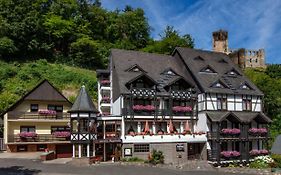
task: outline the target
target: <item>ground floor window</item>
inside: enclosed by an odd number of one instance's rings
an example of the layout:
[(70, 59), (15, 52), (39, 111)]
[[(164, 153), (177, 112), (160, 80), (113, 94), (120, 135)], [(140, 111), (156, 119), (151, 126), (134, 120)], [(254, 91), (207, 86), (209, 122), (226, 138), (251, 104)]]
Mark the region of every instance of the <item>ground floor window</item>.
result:
[(150, 152), (149, 145), (150, 144), (135, 144), (134, 147), (134, 152)]
[(17, 152), (23, 152), (27, 151), (27, 145), (18, 145), (17, 148)]

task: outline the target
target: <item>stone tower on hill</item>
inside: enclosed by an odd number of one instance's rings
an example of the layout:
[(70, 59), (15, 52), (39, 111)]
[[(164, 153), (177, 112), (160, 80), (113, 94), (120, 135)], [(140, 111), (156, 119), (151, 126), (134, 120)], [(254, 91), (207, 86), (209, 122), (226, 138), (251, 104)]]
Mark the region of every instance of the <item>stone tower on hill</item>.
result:
[(253, 68), (262, 67), (266, 67), (265, 62), (265, 53), (264, 49), (252, 50), (247, 49), (243, 48), (237, 49), (229, 49), (228, 44), (228, 32), (223, 30), (220, 30), (213, 32), (213, 37), (212, 41), (213, 47), (213, 51), (217, 52), (221, 52), (226, 54), (229, 55), (233, 62), (238, 65), (242, 68), (253, 67)]

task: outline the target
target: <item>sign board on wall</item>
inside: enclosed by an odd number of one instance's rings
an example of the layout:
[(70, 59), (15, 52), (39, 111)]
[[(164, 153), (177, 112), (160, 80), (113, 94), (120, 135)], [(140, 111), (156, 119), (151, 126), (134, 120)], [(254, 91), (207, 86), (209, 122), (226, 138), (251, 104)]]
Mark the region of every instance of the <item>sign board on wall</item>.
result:
[(124, 156), (132, 156), (132, 148), (124, 148)]
[(176, 151), (179, 152), (184, 152), (185, 151), (184, 146), (184, 144), (176, 144)]

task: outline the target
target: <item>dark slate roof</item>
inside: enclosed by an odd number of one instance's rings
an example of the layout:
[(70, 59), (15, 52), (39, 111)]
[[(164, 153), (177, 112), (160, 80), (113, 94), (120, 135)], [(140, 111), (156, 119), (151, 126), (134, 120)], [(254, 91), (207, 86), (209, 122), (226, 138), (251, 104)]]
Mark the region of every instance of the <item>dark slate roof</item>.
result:
[[(194, 49), (178, 47), (173, 53), (174, 57), (178, 52), (181, 57), (190, 70), (196, 81), (198, 86), (199, 86), (201, 91), (206, 92), (215, 93), (238, 94), (259, 95), (263, 95), (263, 93), (245, 76), (238, 66), (234, 64), (226, 54), (216, 52)], [(204, 73), (199, 71), (207, 67), (209, 67), (216, 71), (216, 73)], [(227, 86), (225, 88), (210, 87), (216, 82), (221, 82)], [(234, 76), (226, 74), (233, 69), (240, 75)], [(244, 89), (239, 89), (245, 82), (251, 88), (250, 90)]]
[(236, 111), (209, 111), (205, 113), (208, 116), (211, 121), (216, 122), (220, 122), (226, 118), (227, 116), (231, 115), (236, 118), (241, 122), (248, 123), (255, 119), (259, 120), (261, 124), (262, 123), (269, 123), (273, 121), (263, 113), (261, 112)]
[(26, 100), (30, 100), (47, 101), (68, 101), (68, 99), (61, 94), (57, 89), (46, 80), (44, 80), (29, 93), (24, 99)]
[[(137, 51), (133, 51), (116, 49), (111, 49), (111, 62), (112, 76), (113, 100), (115, 100), (122, 94), (129, 93), (129, 89), (124, 85), (128, 82), (142, 75), (145, 75), (157, 83), (160, 93), (165, 94), (164, 87), (168, 85), (172, 82), (180, 78), (184, 79), (187, 83), (188, 82), (191, 86), (196, 88), (196, 84), (191, 76), (180, 59), (167, 55), (155, 54)], [(169, 68), (174, 71), (176, 75), (164, 75), (163, 72)], [(136, 65), (143, 70), (139, 72), (128, 71), (132, 67)]]
[(55, 87), (47, 80), (45, 80), (47, 79), (43, 80), (36, 86), (30, 91), (26, 94), (10, 107), (0, 115), (2, 118), (4, 114), (12, 110), (19, 105), (22, 101), (27, 100), (49, 101), (53, 101), (68, 102), (70, 106), (72, 103)]
[(77, 97), (76, 98), (74, 103), (70, 110), (67, 112), (89, 112), (98, 113), (98, 111), (94, 105), (88, 93), (85, 88), (85, 86), (82, 86)]
[(271, 153), (274, 154), (280, 154), (281, 156), (281, 135), (278, 135), (273, 144), (271, 149)]

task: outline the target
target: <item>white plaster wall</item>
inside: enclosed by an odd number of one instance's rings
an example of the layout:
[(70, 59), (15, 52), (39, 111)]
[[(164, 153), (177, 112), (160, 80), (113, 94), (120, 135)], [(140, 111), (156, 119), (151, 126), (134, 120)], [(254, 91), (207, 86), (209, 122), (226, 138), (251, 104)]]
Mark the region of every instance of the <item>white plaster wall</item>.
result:
[(121, 115), (122, 104), (121, 106), (122, 103), (121, 103), (123, 99), (123, 97), (121, 96), (116, 100), (114, 101), (111, 107), (112, 109), (112, 115)]
[[(243, 107), (242, 109), (242, 96), (241, 95), (237, 95), (236, 98), (236, 111), (242, 111)], [(238, 103), (237, 104), (237, 102), (238, 102)]]
[(208, 129), (207, 124), (207, 118), (205, 112), (201, 112), (198, 114), (198, 118), (197, 125), (194, 126), (195, 131), (201, 131), (206, 132), (208, 130), (207, 127)]

